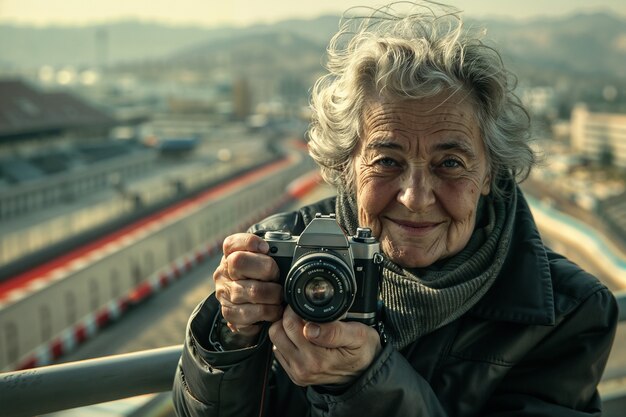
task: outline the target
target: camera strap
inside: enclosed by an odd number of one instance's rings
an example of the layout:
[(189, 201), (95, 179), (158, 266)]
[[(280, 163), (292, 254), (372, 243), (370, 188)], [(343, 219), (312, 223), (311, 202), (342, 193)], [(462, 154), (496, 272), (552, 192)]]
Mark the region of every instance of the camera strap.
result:
[(377, 304), (377, 313), (376, 318), (377, 316), (376, 324), (373, 326), (378, 333), (380, 338), (381, 345), (384, 349), (388, 342), (388, 337), (385, 331), (385, 308), (383, 300), (379, 300)]

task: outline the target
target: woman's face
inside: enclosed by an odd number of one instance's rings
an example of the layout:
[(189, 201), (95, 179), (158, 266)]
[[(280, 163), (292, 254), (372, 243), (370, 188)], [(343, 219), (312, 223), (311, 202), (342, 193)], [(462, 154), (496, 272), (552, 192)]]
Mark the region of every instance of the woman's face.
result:
[(481, 133), (469, 99), (442, 94), (428, 99), (388, 102), (373, 102), (366, 108), (363, 133), (354, 160), (358, 213), (360, 225), (370, 227), (381, 242), (382, 250), (391, 260), (404, 267), (426, 267), (441, 259), (449, 257), (461, 251), (467, 243), (474, 228), (479, 197), (489, 193), (490, 174)]

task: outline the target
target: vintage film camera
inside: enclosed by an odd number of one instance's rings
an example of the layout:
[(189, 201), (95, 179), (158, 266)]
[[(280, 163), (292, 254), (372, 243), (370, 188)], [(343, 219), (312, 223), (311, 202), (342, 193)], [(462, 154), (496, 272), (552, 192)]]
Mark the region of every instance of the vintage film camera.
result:
[(284, 289), (284, 298), (297, 314), (306, 320), (316, 322), (328, 322), (340, 319), (358, 321), (372, 326), (376, 325), (379, 283), (382, 259), (380, 252), (380, 246), (369, 228), (358, 228), (355, 236), (347, 237), (335, 218), (334, 214), (325, 216), (317, 214), (300, 236), (293, 236), (289, 233), (280, 231), (266, 232), (264, 238), (270, 246), (270, 254), (277, 262), (280, 272), (280, 281)]

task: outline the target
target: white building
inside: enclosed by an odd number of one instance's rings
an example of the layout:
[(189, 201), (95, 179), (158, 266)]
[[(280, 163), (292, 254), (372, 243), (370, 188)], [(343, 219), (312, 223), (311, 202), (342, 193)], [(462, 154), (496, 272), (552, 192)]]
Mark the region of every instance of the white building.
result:
[(571, 121), (571, 143), (574, 150), (594, 160), (599, 161), (604, 155), (611, 154), (613, 165), (626, 169), (626, 114), (596, 113), (592, 113), (583, 105), (578, 105), (572, 110)]
[(520, 89), (520, 97), (525, 107), (534, 115), (553, 116), (557, 113), (555, 102), (556, 102), (556, 94), (554, 88), (550, 87), (529, 87)]

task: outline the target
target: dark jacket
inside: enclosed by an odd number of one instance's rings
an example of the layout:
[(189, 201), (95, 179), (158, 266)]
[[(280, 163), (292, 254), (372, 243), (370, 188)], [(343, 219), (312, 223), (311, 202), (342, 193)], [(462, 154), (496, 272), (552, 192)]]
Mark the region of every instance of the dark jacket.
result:
[[(544, 246), (525, 200), (519, 197), (512, 246), (500, 276), (483, 299), (461, 318), (417, 340), (399, 353), (389, 344), (358, 380), (346, 390), (338, 393), (314, 387), (303, 388), (295, 386), (276, 362), (271, 360), (271, 344), (265, 334), (256, 347), (228, 352), (211, 352), (208, 339), (212, 321), (220, 307), (213, 296), (197, 307), (190, 319), (184, 348), (174, 384), (174, 403), (179, 416), (260, 416), (259, 409), (263, 406), (265, 416), (522, 416), (599, 416), (601, 404), (596, 388), (605, 366), (616, 330), (617, 306), (614, 297), (603, 284), (571, 262)], [(254, 227), (253, 231), (284, 229), (298, 235), (316, 212), (334, 212), (334, 200), (326, 200), (296, 212), (276, 215)]]

